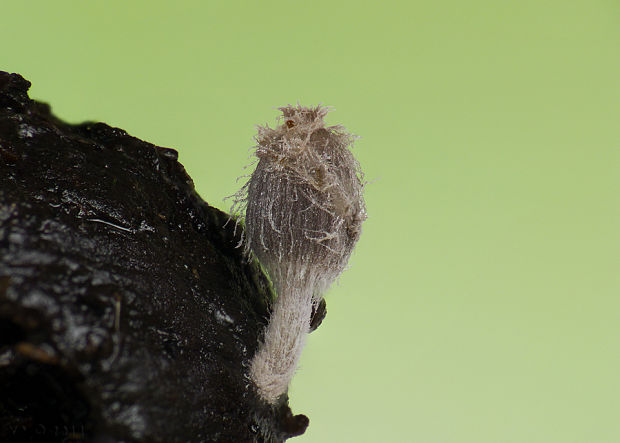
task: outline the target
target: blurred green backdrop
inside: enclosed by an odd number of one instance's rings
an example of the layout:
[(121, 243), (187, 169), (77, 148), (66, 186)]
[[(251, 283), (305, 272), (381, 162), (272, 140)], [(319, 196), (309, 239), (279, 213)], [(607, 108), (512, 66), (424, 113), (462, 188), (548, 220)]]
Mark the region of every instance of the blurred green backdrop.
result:
[(620, 130), (620, 3), (615, 0), (553, 1), (302, 1), (43, 1), (3, 2), (0, 13), (0, 69), (20, 73), (33, 82), (30, 96), (51, 103), (56, 114), (67, 121), (98, 120), (123, 128), (141, 139), (176, 149), (205, 201), (227, 210), (223, 198), (239, 189), (235, 181), (248, 161), (255, 124), (274, 123), (277, 106), (292, 103), (334, 105), (329, 119), (362, 136), (354, 149), (371, 183), (367, 189), (368, 220), (349, 269), (327, 296), (329, 313), (322, 327), (311, 336), (290, 393), (293, 412), (308, 414), (312, 424), (299, 442), (620, 442)]

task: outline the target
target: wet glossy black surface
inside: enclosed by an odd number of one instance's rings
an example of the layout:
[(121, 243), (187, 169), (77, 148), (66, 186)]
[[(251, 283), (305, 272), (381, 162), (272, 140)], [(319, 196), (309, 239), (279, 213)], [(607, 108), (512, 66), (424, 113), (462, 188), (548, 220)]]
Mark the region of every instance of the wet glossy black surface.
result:
[[(28, 81), (17, 75), (0, 72), (0, 441), (280, 441), (304, 431), (309, 421), (303, 416), (292, 416), (285, 399), (275, 410), (259, 402), (246, 375), (248, 361), (254, 353), (266, 321), (271, 295), (267, 281), (256, 264), (245, 264), (232, 223), (225, 226), (227, 215), (207, 205), (196, 193), (191, 180), (177, 160), (177, 152), (146, 143), (102, 123), (67, 125), (51, 115), (47, 106), (27, 98)], [(324, 312), (314, 320), (317, 327)]]

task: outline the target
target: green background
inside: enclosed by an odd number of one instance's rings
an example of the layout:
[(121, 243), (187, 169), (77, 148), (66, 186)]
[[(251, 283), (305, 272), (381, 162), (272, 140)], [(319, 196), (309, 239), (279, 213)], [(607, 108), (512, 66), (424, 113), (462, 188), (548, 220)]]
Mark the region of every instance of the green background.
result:
[(340, 123), (362, 137), (353, 148), (370, 182), (366, 194), (369, 216), (349, 269), (327, 295), (328, 316), (319, 330), (312, 334), (290, 391), (293, 412), (308, 414), (312, 423), (300, 442), (620, 442), (620, 130), (620, 4), (617, 0), (376, 2), (350, 1), (42, 1), (3, 1), (0, 12), (0, 69), (18, 72), (33, 82), (30, 96), (51, 103), (56, 114), (67, 121), (101, 120), (152, 143), (176, 149), (205, 201), (227, 210), (224, 198), (239, 189), (235, 179), (245, 172), (256, 124), (275, 123), (276, 107), (290, 103), (334, 105), (328, 123)]

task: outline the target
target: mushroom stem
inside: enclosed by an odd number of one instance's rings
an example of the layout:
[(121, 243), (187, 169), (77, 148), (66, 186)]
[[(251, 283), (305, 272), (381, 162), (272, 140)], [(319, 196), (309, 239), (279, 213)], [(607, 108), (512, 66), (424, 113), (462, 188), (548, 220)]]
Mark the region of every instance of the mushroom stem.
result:
[(294, 375), (309, 332), (314, 298), (310, 287), (299, 290), (290, 286), (280, 291), (272, 312), (269, 323), (265, 331), (263, 342), (257, 353), (253, 358), (250, 371), (251, 378), (254, 380), (260, 394), (266, 401), (273, 404), (287, 389)]

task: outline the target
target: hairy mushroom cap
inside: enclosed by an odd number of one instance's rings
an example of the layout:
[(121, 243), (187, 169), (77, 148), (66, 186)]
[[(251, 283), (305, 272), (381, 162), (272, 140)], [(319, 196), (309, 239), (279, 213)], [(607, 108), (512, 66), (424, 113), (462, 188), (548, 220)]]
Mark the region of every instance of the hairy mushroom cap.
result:
[(246, 226), (247, 246), (267, 269), (277, 289), (288, 283), (315, 284), (317, 293), (322, 293), (344, 269), (361, 232), (361, 225), (367, 216), (362, 195), (364, 187), (358, 163), (348, 149), (355, 137), (345, 132), (341, 126), (326, 127), (323, 119), (330, 109), (319, 106), (312, 108), (286, 106), (281, 108), (283, 123), (274, 129), (259, 125), (255, 155), (260, 160), (248, 183), (247, 190)]

